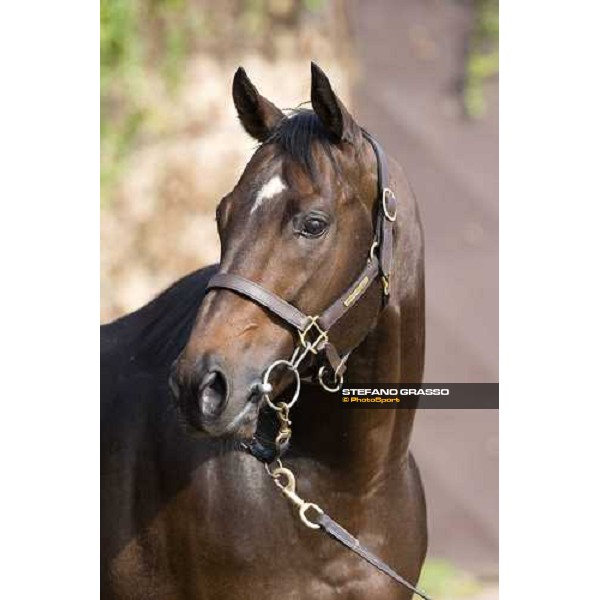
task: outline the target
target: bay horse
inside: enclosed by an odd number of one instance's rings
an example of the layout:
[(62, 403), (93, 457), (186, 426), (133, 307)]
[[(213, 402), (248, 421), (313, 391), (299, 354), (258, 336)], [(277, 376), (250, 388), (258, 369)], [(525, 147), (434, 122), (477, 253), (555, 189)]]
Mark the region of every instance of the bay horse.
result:
[[(312, 63), (311, 107), (286, 114), (259, 93), (242, 68), (235, 73), (232, 96), (243, 128), (260, 143), (232, 192), (223, 197), (216, 212), (221, 245), (221, 262), (188, 275), (141, 309), (101, 328), (101, 592), (103, 598), (140, 600), (289, 599), (409, 599), (413, 594), (328, 538), (304, 527), (248, 447), (252, 440), (268, 448), (274, 414), (255, 391), (266, 369), (276, 361), (288, 360), (296, 344), (295, 333), (270, 308), (227, 286), (208, 287), (216, 273), (236, 274), (308, 315), (316, 315), (344, 295), (374, 250), (373, 238), (379, 217), (378, 160), (373, 142), (340, 101), (323, 71)], [(427, 547), (425, 500), (418, 470), (408, 447), (415, 414), (414, 409), (343, 409), (318, 393), (317, 383), (303, 383), (293, 412), (294, 434), (284, 459), (296, 475), (303, 495), (326, 509), (365, 544), (414, 583), (418, 580)], [(420, 383), (424, 359), (424, 278), (423, 237), (415, 199), (401, 167), (389, 161), (390, 185), (397, 198), (389, 278), (379, 277), (352, 299), (348, 309), (327, 334), (333, 346), (342, 350), (347, 383)], [(274, 402), (289, 395), (290, 373), (273, 373), (271, 396)]]

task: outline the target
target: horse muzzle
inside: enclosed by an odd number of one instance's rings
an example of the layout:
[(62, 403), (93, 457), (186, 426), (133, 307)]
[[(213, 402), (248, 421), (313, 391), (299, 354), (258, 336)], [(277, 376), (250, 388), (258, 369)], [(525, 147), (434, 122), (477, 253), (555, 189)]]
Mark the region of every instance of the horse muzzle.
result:
[(259, 375), (250, 372), (239, 374), (235, 380), (219, 359), (213, 356), (207, 356), (198, 361), (193, 369), (189, 369), (185, 361), (177, 360), (173, 365), (169, 381), (169, 386), (172, 398), (185, 421), (193, 430), (207, 434), (213, 437), (234, 437), (244, 440), (250, 440), (256, 429), (261, 399)]

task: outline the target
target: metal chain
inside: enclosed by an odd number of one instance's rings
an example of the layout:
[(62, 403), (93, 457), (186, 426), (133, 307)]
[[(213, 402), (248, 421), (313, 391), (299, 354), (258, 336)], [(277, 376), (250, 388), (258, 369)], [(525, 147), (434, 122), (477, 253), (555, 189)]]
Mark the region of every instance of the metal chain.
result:
[[(300, 365), (310, 353), (314, 354), (318, 353), (318, 346), (322, 343), (328, 341), (327, 332), (321, 329), (317, 322), (318, 317), (311, 317), (310, 323), (300, 334), (300, 343), (295, 349), (290, 360), (282, 359), (274, 361), (266, 370), (261, 383), (258, 387), (258, 391), (264, 396), (266, 402), (273, 411), (282, 412), (284, 404), (289, 409), (295, 404), (299, 397), (301, 384), (301, 379), (299, 371)], [(279, 367), (285, 367), (294, 374), (296, 387), (291, 401), (287, 403), (280, 403), (275, 404), (271, 399), (270, 395), (273, 389), (272, 385), (269, 380), (274, 370)], [(343, 382), (343, 377), (338, 372), (334, 372), (334, 379), (338, 381), (338, 386), (335, 388), (328, 386), (324, 381), (324, 373), (325, 367), (321, 367), (318, 374), (319, 382), (324, 389), (330, 392), (335, 392), (339, 390)], [(307, 340), (307, 335), (311, 329), (316, 329), (317, 337), (311, 341)]]
[[(263, 396), (268, 406), (276, 412), (280, 423), (278, 433), (275, 440), (276, 445), (279, 449), (289, 441), (292, 433), (289, 415), (290, 410), (299, 398), (301, 387), (301, 379), (299, 368), (301, 364), (309, 354), (318, 354), (321, 343), (327, 343), (329, 334), (318, 325), (318, 317), (310, 317), (310, 321), (304, 330), (300, 332), (300, 344), (295, 348), (290, 360), (281, 359), (274, 361), (265, 371), (261, 382), (254, 389)], [(271, 397), (273, 387), (269, 380), (274, 370), (279, 367), (284, 367), (293, 374), (295, 381), (295, 388), (292, 398), (289, 402), (280, 402), (274, 403)], [(329, 386), (325, 381), (325, 365), (318, 370), (318, 380), (323, 389), (329, 392), (337, 392), (343, 384), (343, 376), (339, 374), (337, 368), (333, 374), (334, 382), (338, 382), (336, 387)], [(310, 341), (307, 336), (311, 330), (315, 330), (315, 337)], [(338, 369), (342, 367), (349, 355), (348, 353), (343, 359)]]

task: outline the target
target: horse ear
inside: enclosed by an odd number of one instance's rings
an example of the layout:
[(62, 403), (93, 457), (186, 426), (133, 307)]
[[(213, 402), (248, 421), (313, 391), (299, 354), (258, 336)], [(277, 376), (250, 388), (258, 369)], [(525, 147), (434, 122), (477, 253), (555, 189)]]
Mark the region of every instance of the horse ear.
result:
[(248, 77), (244, 69), (239, 67), (234, 76), (232, 89), (233, 99), (240, 121), (247, 132), (258, 141), (263, 142), (267, 139), (280, 121), (285, 117), (284, 113), (268, 100), (259, 94), (257, 90)]
[(336, 142), (345, 141), (351, 142), (354, 136), (355, 129), (358, 127), (347, 110), (334, 92), (328, 78), (316, 63), (311, 62), (311, 72), (312, 76), (311, 93), (311, 102), (314, 110), (327, 130), (332, 135)]

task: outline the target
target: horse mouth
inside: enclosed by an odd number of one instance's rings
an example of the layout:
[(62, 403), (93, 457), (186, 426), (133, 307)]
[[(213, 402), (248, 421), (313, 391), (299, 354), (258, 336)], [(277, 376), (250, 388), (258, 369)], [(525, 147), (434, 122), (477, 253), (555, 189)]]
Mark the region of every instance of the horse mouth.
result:
[(171, 390), (171, 398), (179, 415), (179, 419), (188, 434), (197, 437), (228, 438), (243, 442), (250, 442), (255, 434), (258, 424), (260, 408), (260, 398), (252, 392), (245, 401), (242, 407), (237, 413), (230, 415), (223, 413), (212, 416), (208, 414), (202, 415), (198, 409), (195, 398), (182, 398), (179, 394), (175, 394)]
[(259, 409), (258, 404), (250, 398), (245, 404), (241, 411), (223, 428), (221, 432), (215, 435), (226, 437), (235, 437), (243, 441), (250, 440), (254, 434), (257, 425)]
[[(271, 398), (271, 403), (287, 397), (287, 386), (285, 381), (279, 381), (274, 386), (261, 384), (257, 384), (257, 380), (246, 386), (245, 394), (229, 397), (223, 404), (223, 410), (212, 410), (213, 399), (208, 392), (217, 396), (226, 392), (226, 385), (219, 389), (211, 378), (203, 380), (199, 390), (195, 387), (179, 386), (172, 375), (169, 379), (170, 396), (179, 416), (179, 420), (186, 434), (194, 438), (213, 438), (233, 441), (239, 449), (249, 452), (255, 456), (264, 458), (273, 455), (276, 450), (275, 438), (278, 434), (280, 424), (276, 414), (265, 400), (266, 392)], [(208, 404), (208, 409), (202, 409)], [(206, 386), (210, 387), (207, 393)]]

